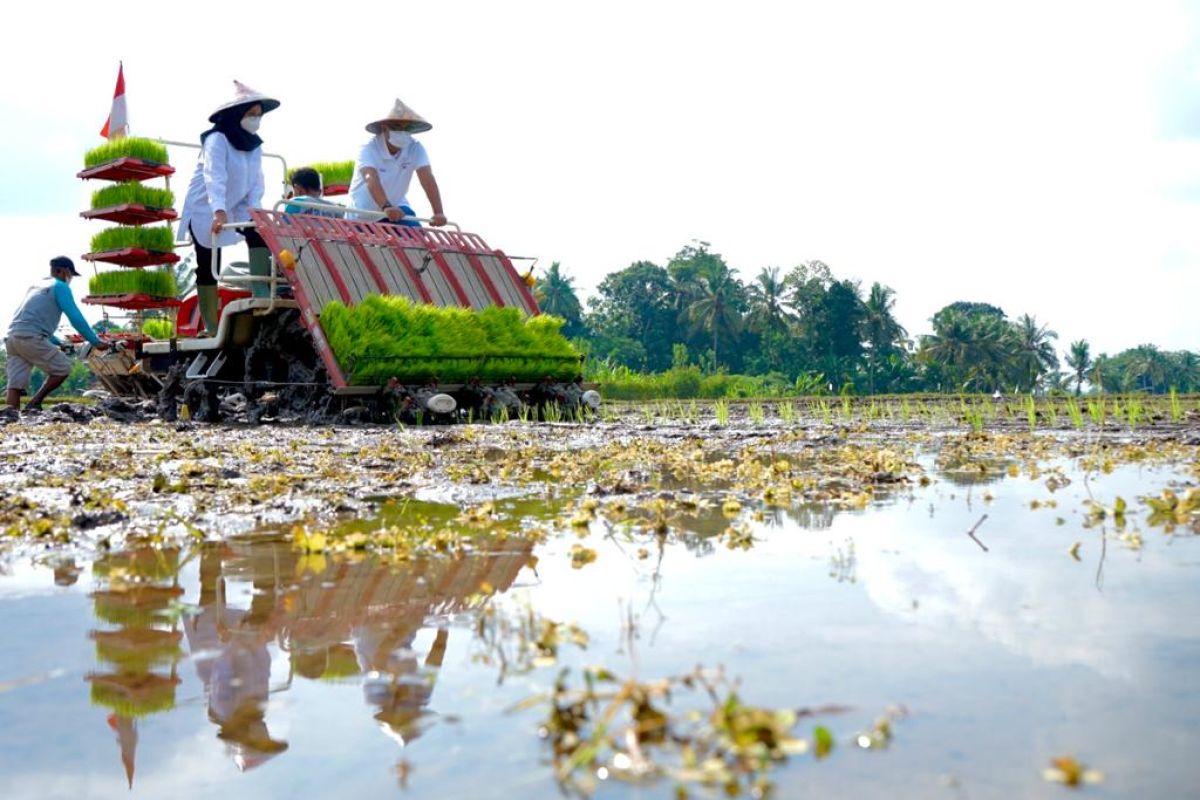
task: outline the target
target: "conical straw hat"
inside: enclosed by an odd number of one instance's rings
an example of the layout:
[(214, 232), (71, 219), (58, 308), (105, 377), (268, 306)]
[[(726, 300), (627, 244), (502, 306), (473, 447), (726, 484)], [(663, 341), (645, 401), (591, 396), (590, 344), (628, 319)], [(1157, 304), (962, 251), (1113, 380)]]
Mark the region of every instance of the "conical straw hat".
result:
[(418, 133), (430, 130), (433, 126), (398, 98), (396, 98), (393, 107), (388, 115), (372, 122), (366, 126), (366, 130), (371, 133), (378, 133), (385, 122), (401, 122), (406, 123), (406, 130), (411, 133)]
[(245, 105), (262, 104), (264, 114), (280, 106), (280, 102), (257, 91), (234, 79), (235, 95), (234, 99), (218, 107), (209, 117), (209, 122), (216, 122), (218, 117), (223, 111)]

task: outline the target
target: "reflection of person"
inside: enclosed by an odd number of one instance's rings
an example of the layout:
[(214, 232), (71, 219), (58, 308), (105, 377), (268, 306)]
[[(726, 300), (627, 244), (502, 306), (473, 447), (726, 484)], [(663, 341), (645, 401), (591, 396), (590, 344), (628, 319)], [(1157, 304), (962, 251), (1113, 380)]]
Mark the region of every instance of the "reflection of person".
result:
[[(292, 175), (291, 182), (291, 199), (297, 201), (305, 201), (335, 205), (322, 198), (323, 190), (321, 175), (315, 169), (304, 167), (295, 170)], [(332, 209), (304, 207), (290, 202), (285, 208), (285, 213), (292, 214), (305, 214), (335, 218), (339, 218), (343, 216), (342, 212)]]
[(46, 380), (27, 404), (26, 411), (39, 410), (45, 397), (65, 381), (72, 369), (70, 359), (59, 349), (61, 343), (54, 334), (64, 313), (78, 333), (99, 350), (108, 349), (88, 324), (76, 304), (69, 286), (71, 279), (79, 275), (70, 259), (63, 255), (50, 260), (50, 277), (40, 281), (28, 290), (11, 323), (6, 336), (7, 372), (7, 407), (14, 411), (19, 409), (21, 396), (27, 391), (33, 368), (40, 368), (46, 375)]
[[(406, 198), (413, 174), (417, 175), (432, 209), (431, 223), (436, 227), (446, 224), (439, 188), (423, 145), (413, 138), (413, 134), (430, 130), (433, 126), (397, 98), (388, 116), (369, 123), (365, 129), (375, 136), (363, 146), (355, 163), (350, 192), (354, 208), (383, 212), (387, 217), (382, 221), (420, 228), (415, 213)], [(376, 219), (378, 215), (373, 213), (362, 218)]]
[[(220, 262), (213, 263), (213, 248), (233, 245), (243, 236), (249, 249), (250, 275), (270, 276), (271, 266), (269, 250), (259, 234), (251, 228), (240, 232), (222, 229), (228, 222), (247, 222), (250, 208), (261, 207), (264, 190), (261, 139), (257, 134), (263, 115), (279, 106), (279, 102), (235, 81), (235, 98), (221, 106), (208, 119), (214, 126), (201, 135), (201, 153), (188, 190), (178, 228), (181, 241), (190, 238), (195, 247), (197, 294), (201, 313), (209, 336), (216, 332), (219, 314), (217, 284)], [(253, 283), (252, 294), (256, 297), (267, 297), (271, 294), (266, 283)]]
[(376, 625), (355, 630), (355, 640), (360, 669), (371, 676), (364, 684), (364, 695), (368, 703), (378, 709), (374, 716), (385, 733), (403, 747), (421, 734), (420, 720), (432, 713), (428, 709), (432, 696), (437, 672), (443, 662), (448, 640), (448, 630), (440, 627), (422, 668), (411, 649), (417, 630), (388, 630), (385, 626)]
[(275, 607), (274, 587), (254, 593), (249, 611), (231, 609), (226, 606), (220, 551), (214, 548), (202, 553), (200, 569), (200, 612), (188, 619), (185, 629), (192, 654), (205, 653), (212, 657), (194, 659), (198, 674), (207, 691), (209, 719), (218, 725), (218, 738), (226, 743), (227, 751), (239, 768), (247, 771), (288, 748), (287, 742), (273, 739), (266, 725), (265, 716), (270, 687), (271, 656), (267, 646)]

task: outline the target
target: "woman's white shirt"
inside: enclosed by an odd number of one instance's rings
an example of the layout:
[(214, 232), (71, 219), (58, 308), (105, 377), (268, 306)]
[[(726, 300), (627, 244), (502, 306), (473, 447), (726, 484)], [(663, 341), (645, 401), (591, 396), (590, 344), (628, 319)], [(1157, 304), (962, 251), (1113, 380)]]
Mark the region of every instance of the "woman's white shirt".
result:
[[(221, 132), (214, 132), (206, 137), (185, 199), (178, 230), (177, 241), (187, 241), (190, 227), (198, 244), (209, 248), (213, 247), (211, 228), (214, 210), (225, 210), (228, 223), (249, 221), (249, 209), (261, 207), (264, 190), (261, 146), (248, 152), (232, 147)], [(217, 244), (223, 247), (238, 243), (243, 239), (236, 231), (224, 230), (217, 240)]]

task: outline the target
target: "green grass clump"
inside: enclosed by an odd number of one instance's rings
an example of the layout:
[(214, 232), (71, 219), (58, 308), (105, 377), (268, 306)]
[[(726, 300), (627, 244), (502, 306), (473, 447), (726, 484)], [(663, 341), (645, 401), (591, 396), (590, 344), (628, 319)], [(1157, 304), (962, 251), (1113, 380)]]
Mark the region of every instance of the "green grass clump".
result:
[(114, 227), (106, 229), (93, 236), (91, 244), (92, 252), (100, 252), (130, 248), (139, 248), (150, 251), (171, 252), (173, 248), (173, 235), (169, 227)]
[(173, 208), (175, 198), (173, 192), (167, 189), (161, 189), (144, 186), (140, 183), (131, 181), (108, 186), (93, 193), (91, 203), (91, 209), (98, 209), (130, 203), (157, 208)]
[(394, 377), (404, 382), (423, 382), (435, 377), (443, 383), (462, 383), (475, 376), (486, 381), (500, 381), (513, 378), (520, 382), (538, 381), (547, 376), (557, 380), (571, 380), (580, 373), (579, 354), (561, 334), (562, 319), (545, 315), (525, 319), (516, 308), (491, 307), (478, 312), (460, 308), (445, 308), (413, 303), (402, 297), (371, 296), (350, 309), (336, 302), (326, 306), (321, 315), (321, 325), (329, 344), (353, 384), (377, 384)]
[[(322, 177), (323, 186), (347, 185), (351, 182), (353, 175), (353, 161), (345, 161), (341, 162), (318, 162), (306, 166), (317, 171)], [(292, 176), (297, 168), (293, 168), (288, 171), (287, 178), (290, 185)]]
[(99, 273), (89, 280), (89, 293), (94, 296), (106, 296), (130, 294), (144, 294), (156, 297), (173, 298), (177, 296), (177, 286), (173, 273), (168, 270), (135, 269), (133, 270), (115, 270)]
[(147, 139), (134, 137), (123, 137), (105, 143), (86, 152), (84, 158), (86, 168), (91, 168), (124, 157), (131, 157), (160, 164), (168, 164), (168, 154), (165, 146)]
[(142, 333), (153, 339), (170, 339), (174, 334), (174, 325), (169, 319), (155, 318), (145, 319), (142, 328)]

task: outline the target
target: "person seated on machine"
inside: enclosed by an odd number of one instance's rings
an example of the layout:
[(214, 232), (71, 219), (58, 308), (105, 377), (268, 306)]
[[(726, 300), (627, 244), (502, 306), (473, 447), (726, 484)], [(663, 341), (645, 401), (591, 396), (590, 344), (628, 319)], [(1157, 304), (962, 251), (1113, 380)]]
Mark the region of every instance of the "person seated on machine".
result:
[[(323, 192), (322, 177), (315, 169), (308, 167), (303, 167), (294, 171), (291, 180), (291, 195), (289, 199), (295, 201), (331, 205), (338, 205), (322, 198)], [(284, 209), (286, 214), (306, 214), (334, 218), (343, 218), (344, 212), (330, 208), (311, 208), (294, 203), (290, 203)]]

